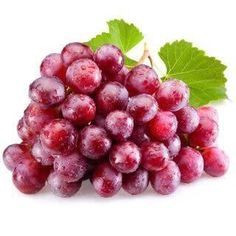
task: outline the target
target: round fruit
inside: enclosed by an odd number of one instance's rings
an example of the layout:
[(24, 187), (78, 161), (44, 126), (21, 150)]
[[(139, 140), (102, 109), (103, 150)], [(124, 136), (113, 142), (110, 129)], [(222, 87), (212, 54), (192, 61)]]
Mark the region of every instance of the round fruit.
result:
[(120, 49), (113, 45), (109, 44), (106, 44), (97, 49), (94, 56), (95, 61), (98, 65), (100, 69), (106, 73), (110, 74), (114, 74), (119, 72), (122, 68), (124, 64), (124, 58), (122, 53)]
[(157, 142), (146, 142), (148, 143), (144, 143), (141, 147), (142, 161), (142, 163), (141, 163), (144, 168), (149, 171), (159, 171), (166, 167), (167, 164), (169, 160), (169, 154), (168, 150), (165, 146), (164, 144)]
[(90, 94), (94, 92), (99, 86), (101, 82), (102, 78), (101, 72), (97, 65), (92, 60), (88, 59), (79, 59), (81, 60), (74, 61), (68, 68), (66, 73), (66, 77), (68, 85), (76, 92), (79, 93)]
[(40, 134), (40, 139), (42, 146), (46, 151), (52, 155), (64, 155), (72, 153), (76, 148), (77, 146), (78, 135), (77, 131), (70, 122), (64, 119), (56, 119), (45, 125)]
[(174, 114), (171, 112), (165, 111), (161, 111), (156, 114), (156, 116), (149, 122), (148, 126), (149, 128), (149, 132), (152, 137), (160, 141), (168, 140), (174, 136), (176, 132), (178, 123), (176, 118)]
[(158, 105), (154, 98), (150, 95), (146, 94), (141, 94), (130, 98), (127, 108), (127, 110), (131, 115), (137, 123), (141, 124), (146, 123), (153, 119), (156, 114), (158, 110)]
[(175, 160), (180, 170), (181, 174), (181, 181), (186, 183), (190, 183), (200, 178), (203, 172), (203, 166), (204, 168), (203, 159), (201, 153), (194, 149), (190, 147), (185, 147), (181, 149), (178, 155), (174, 160)]
[(166, 195), (173, 193), (177, 188), (180, 182), (181, 175), (178, 167), (175, 162), (171, 161), (169, 161), (166, 167), (163, 169), (157, 172), (151, 172), (150, 177), (150, 181), (153, 188), (156, 192), (161, 194)]
[(122, 110), (126, 109), (128, 102), (129, 97), (128, 92), (125, 87), (121, 84), (117, 82), (109, 82), (105, 84), (104, 84), (100, 90), (98, 92), (96, 96), (96, 102), (97, 108), (99, 113), (105, 115), (112, 111), (117, 110)]
[(82, 126), (87, 124), (94, 120), (96, 113), (96, 106), (93, 100), (93, 99), (86, 95), (80, 94), (70, 94), (63, 103), (61, 107), (62, 114), (64, 118), (70, 121), (76, 125)]
[(120, 189), (122, 185), (122, 174), (115, 169), (108, 163), (101, 163), (103, 164), (99, 164), (95, 169), (93, 173), (92, 179), (92, 183), (97, 194), (98, 194), (103, 197), (110, 197), (116, 194)]
[(126, 80), (125, 84), (131, 96), (132, 96), (144, 93), (153, 95), (157, 90), (160, 84), (160, 83), (159, 79), (155, 71), (150, 67), (146, 65), (142, 64), (140, 64), (132, 69), (128, 74)]
[(94, 125), (91, 125), (86, 127), (80, 132), (79, 145), (79, 150), (81, 154), (90, 159), (99, 159), (105, 156), (108, 152), (111, 147), (112, 142), (111, 141), (106, 132), (105, 129), (98, 127)]
[(229, 159), (227, 155), (220, 149), (216, 147), (210, 147), (203, 150), (202, 154), (204, 161), (204, 169), (206, 173), (214, 177), (218, 177), (223, 175), (227, 172), (229, 165)]
[(127, 142), (120, 143), (114, 146), (111, 151), (109, 157), (111, 165), (118, 171), (124, 173), (131, 173), (135, 171), (136, 171), (139, 166), (141, 159), (141, 155), (139, 149), (137, 145), (131, 142), (127, 141)]
[(134, 124), (133, 118), (126, 112), (117, 110), (110, 113), (109, 114), (106, 118), (105, 121), (105, 127), (106, 129), (112, 137), (114, 139), (118, 141), (124, 141), (131, 136), (133, 130)]
[(44, 105), (49, 106), (57, 104), (61, 102), (65, 99), (65, 88), (63, 84), (57, 78), (47, 77), (42, 77), (37, 79), (32, 83), (31, 84), (29, 88), (29, 97), (35, 102)]
[(187, 105), (189, 97), (189, 89), (185, 83), (179, 80), (171, 79), (161, 83), (157, 91), (155, 96), (160, 108), (163, 110), (170, 111), (174, 112), (175, 111), (179, 110), (185, 106)]

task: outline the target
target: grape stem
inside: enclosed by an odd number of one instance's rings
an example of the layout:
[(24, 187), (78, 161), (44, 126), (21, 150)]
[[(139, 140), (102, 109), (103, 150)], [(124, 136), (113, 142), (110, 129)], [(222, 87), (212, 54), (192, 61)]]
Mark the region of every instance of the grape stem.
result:
[(150, 57), (150, 53), (146, 42), (144, 44), (144, 50), (142, 55), (137, 64), (139, 65), (144, 63), (146, 59), (149, 59), (149, 61), (151, 65), (152, 68), (153, 66), (153, 61), (151, 55)]

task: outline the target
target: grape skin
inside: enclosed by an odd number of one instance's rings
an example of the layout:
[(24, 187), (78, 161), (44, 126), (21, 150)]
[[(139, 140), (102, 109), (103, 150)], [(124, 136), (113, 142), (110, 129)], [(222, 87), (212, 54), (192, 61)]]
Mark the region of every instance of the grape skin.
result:
[(150, 67), (146, 65), (142, 64), (133, 68), (128, 74), (125, 83), (125, 85), (128, 90), (130, 95), (133, 96), (143, 93), (152, 95), (156, 92), (160, 84), (159, 78), (158, 77), (155, 71)]

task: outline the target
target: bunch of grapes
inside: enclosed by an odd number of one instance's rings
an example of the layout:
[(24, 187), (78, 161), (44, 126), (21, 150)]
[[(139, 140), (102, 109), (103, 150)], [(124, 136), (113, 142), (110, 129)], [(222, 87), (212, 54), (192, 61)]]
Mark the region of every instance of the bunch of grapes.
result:
[(70, 43), (64, 47), (60, 54), (50, 54), (42, 62), (40, 67), (41, 77), (32, 82), (29, 88), (29, 96), (31, 100), (17, 126), (18, 134), (22, 141), (20, 144), (13, 144), (7, 147), (3, 154), (3, 159), (7, 168), (13, 172), (13, 182), (17, 189), (23, 193), (30, 194), (38, 192), (47, 184), (53, 193), (62, 197), (68, 197), (74, 195), (80, 188), (83, 181), (89, 179), (96, 192), (103, 197), (110, 197), (117, 193), (122, 187), (128, 193), (134, 195), (142, 193), (147, 187), (150, 182), (154, 190), (161, 194), (169, 194), (175, 191), (180, 182), (189, 183), (195, 181), (200, 178), (204, 171), (211, 176), (221, 176), (227, 171), (229, 163), (228, 158), (222, 150), (215, 146), (218, 130), (218, 119), (216, 111), (213, 107), (207, 106), (196, 109), (189, 104), (189, 87), (183, 82), (175, 79), (171, 79), (161, 82), (153, 68), (143, 64), (139, 64), (130, 70), (124, 66), (124, 57), (120, 49), (110, 44), (103, 45), (94, 52), (87, 45), (80, 43)]

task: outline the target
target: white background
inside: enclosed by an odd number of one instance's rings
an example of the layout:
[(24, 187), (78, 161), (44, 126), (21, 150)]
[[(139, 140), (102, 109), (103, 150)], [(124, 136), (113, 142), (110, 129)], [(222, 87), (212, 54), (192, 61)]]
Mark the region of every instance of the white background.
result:
[(0, 236), (16, 235), (33, 236), (44, 235), (110, 235), (114, 236), (119, 235), (200, 235), (236, 235), (236, 144), (235, 133), (236, 111), (236, 44), (235, 27), (236, 17), (234, 1), (200, 1), (165, 0), (159, 1), (127, 1), (120, 0), (113, 1), (67, 0), (63, 1), (1, 0), (0, 5), (0, 113), (0, 153), (8, 145), (18, 141), (15, 127), (28, 102), (27, 93), (29, 83), (39, 76), (39, 65), (44, 56), (52, 52), (59, 52), (66, 43), (77, 41), (86, 41), (96, 34), (106, 29), (106, 21), (115, 18), (122, 18), (137, 25), (143, 32), (155, 58), (157, 51), (165, 42), (183, 38), (192, 42), (199, 47), (222, 60), (228, 67), (226, 74), (228, 78), (227, 84), (229, 100), (216, 105), (220, 118), (220, 131), (218, 143), (230, 156), (231, 164), (229, 172), (224, 177), (216, 179), (205, 176), (198, 181), (190, 185), (183, 185), (172, 195), (164, 197), (156, 194), (150, 189), (141, 195), (133, 197), (123, 192), (110, 199), (104, 199), (97, 196), (93, 191), (88, 183), (83, 185), (82, 189), (75, 197), (68, 199), (62, 199), (54, 196), (46, 190), (38, 194), (29, 196), (21, 194), (15, 189), (11, 181), (11, 173), (5, 169), (0, 159)]

